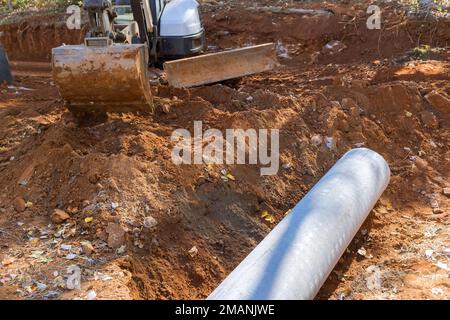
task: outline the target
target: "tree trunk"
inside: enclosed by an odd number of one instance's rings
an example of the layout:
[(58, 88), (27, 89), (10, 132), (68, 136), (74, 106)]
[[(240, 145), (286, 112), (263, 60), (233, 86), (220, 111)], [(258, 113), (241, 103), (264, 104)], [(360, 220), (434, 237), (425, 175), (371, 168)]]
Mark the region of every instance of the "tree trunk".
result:
[(7, 0), (7, 4), (10, 11), (12, 11), (14, 9), (12, 4), (12, 0)]

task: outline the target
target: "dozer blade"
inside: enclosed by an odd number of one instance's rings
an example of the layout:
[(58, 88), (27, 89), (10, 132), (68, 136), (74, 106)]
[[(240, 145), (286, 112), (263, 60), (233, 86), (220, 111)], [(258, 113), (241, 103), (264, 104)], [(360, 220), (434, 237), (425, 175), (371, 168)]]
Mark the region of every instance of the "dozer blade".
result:
[(270, 70), (274, 68), (278, 63), (276, 57), (275, 47), (273, 43), (269, 43), (260, 45), (204, 55), (176, 60), (164, 63), (164, 69), (166, 73), (169, 84), (174, 87), (189, 87), (202, 85), (240, 77)]
[(99, 47), (88, 47), (84, 45), (69, 45), (52, 49), (52, 59), (53, 77), (61, 96), (66, 102), (69, 108), (73, 113), (88, 112), (153, 112), (153, 102), (147, 75), (146, 47), (141, 44), (126, 45), (122, 44)]

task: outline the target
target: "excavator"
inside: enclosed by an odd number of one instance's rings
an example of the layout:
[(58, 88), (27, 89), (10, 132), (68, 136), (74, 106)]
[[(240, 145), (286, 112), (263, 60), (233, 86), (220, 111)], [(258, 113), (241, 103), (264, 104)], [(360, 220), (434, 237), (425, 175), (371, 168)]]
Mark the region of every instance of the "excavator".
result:
[(270, 43), (220, 52), (205, 54), (205, 32), (199, 3), (195, 0), (83, 0), (83, 7), (89, 18), (89, 29), (81, 45), (64, 45), (52, 49), (52, 61), (53, 77), (60, 94), (70, 111), (76, 115), (92, 112), (154, 112), (154, 105), (149, 83), (148, 73), (149, 67), (163, 67), (169, 84), (174, 87), (189, 87), (203, 85), (271, 70), (277, 65), (274, 43)]

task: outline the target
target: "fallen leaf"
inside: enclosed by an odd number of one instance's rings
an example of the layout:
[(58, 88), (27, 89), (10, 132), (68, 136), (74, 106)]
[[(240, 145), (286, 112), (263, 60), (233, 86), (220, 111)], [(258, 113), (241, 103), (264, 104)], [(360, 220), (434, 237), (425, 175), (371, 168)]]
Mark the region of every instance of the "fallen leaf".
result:
[(230, 180), (235, 181), (235, 177), (230, 173), (229, 173), (225, 176)]

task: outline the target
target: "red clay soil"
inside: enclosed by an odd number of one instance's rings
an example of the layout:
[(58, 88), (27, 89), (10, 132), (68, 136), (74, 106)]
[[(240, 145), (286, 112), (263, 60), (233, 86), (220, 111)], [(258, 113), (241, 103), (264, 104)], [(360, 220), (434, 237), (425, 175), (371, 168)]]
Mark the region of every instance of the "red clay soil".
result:
[[(110, 114), (105, 118), (75, 119), (65, 106), (52, 82), (51, 73), (41, 64), (15, 64), (16, 83), (0, 88), (0, 299), (44, 299), (86, 298), (88, 290), (95, 290), (98, 299), (203, 299), (224, 279), (346, 151), (358, 146), (368, 147), (383, 155), (391, 167), (392, 177), (389, 186), (321, 290), (317, 299), (449, 299), (448, 263), (449, 255), (448, 240), (450, 169), (450, 22), (422, 21), (392, 10), (383, 32), (366, 30), (364, 5), (328, 5), (336, 13), (330, 17), (249, 13), (237, 1), (225, 6), (209, 0), (203, 7), (210, 51), (272, 41), (287, 49), (288, 57), (280, 57), (280, 67), (270, 72), (210, 86), (190, 89), (172, 89), (161, 79), (151, 79), (151, 85), (158, 111), (155, 115)], [(273, 176), (259, 176), (259, 165), (174, 165), (171, 160), (173, 129), (182, 128), (192, 130), (196, 120), (203, 121), (203, 129), (250, 128), (280, 128), (280, 172)], [(67, 268), (70, 264), (81, 267), (81, 289), (69, 290), (67, 286)], [(320, 49), (330, 40), (341, 40), (348, 48), (334, 55), (323, 54)], [(419, 59), (409, 50), (425, 42), (433, 46)], [(40, 38), (46, 50), (57, 43)], [(266, 209), (275, 221), (260, 217)], [(236, 179), (223, 179), (223, 169)], [(55, 209), (62, 209), (68, 216), (54, 214)], [(13, 58), (33, 59), (18, 55), (12, 51)], [(332, 138), (332, 145), (324, 143), (325, 137)]]

